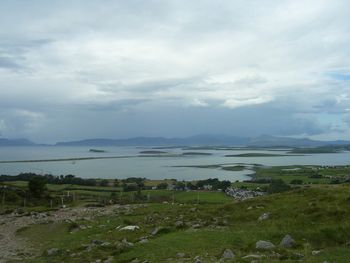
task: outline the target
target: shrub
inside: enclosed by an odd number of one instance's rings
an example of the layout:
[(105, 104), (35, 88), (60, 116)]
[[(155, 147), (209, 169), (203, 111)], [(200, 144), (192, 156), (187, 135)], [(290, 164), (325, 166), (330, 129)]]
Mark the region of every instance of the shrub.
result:
[(290, 181), (290, 184), (298, 185), (299, 184), (303, 184), (303, 180), (299, 179), (294, 179)]
[(272, 180), (270, 184), (267, 189), (267, 192), (271, 194), (272, 193), (278, 193), (290, 190), (292, 188), (282, 180), (280, 179), (275, 179), (277, 180)]
[(41, 197), (44, 193), (46, 190), (46, 179), (43, 177), (41, 177), (37, 176), (39, 177), (34, 177), (29, 180), (28, 187), (30, 194), (34, 196), (35, 197)]

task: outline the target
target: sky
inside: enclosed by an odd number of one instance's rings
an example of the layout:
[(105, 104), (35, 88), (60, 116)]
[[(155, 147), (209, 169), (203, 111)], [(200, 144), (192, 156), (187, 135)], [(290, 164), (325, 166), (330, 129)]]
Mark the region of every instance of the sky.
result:
[(219, 134), (254, 137), (263, 134), (283, 136), (306, 137), (325, 140), (350, 139), (350, 0), (278, 0), (219, 0), (215, 1), (195, 0), (136, 0), (120, 1), (98, 0), (43, 1), (1, 0), (0, 5), (0, 138), (28, 138), (37, 142), (51, 142), (93, 138), (125, 138), (139, 136), (183, 137), (198, 134)]

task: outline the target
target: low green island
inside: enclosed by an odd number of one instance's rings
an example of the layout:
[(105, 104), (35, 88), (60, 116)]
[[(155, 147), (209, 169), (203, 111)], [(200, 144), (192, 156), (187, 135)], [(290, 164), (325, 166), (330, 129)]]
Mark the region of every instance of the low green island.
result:
[(168, 154), (168, 152), (156, 150), (147, 150), (143, 151), (140, 151), (139, 154)]
[(99, 153), (103, 153), (107, 151), (99, 149), (98, 149), (89, 149), (89, 152)]
[(200, 152), (185, 152), (181, 154), (184, 156), (208, 156), (212, 155), (212, 153)]
[(288, 156), (290, 155), (284, 154), (278, 154), (262, 153), (243, 153), (239, 154), (225, 155), (225, 157), (279, 157)]

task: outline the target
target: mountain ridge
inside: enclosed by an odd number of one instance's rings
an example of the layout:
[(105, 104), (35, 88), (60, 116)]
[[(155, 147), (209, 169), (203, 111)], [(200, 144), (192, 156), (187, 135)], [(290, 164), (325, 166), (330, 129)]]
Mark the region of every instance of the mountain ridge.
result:
[(35, 143), (27, 139), (12, 139), (0, 138), (0, 147), (3, 146), (87, 146), (91, 147), (116, 146), (225, 146), (248, 147), (258, 147), (262, 148), (267, 147), (312, 147), (346, 145), (350, 145), (350, 141), (343, 140), (325, 141), (314, 140), (307, 138), (299, 138), (283, 137), (267, 135), (262, 135), (254, 138), (246, 137), (223, 135), (218, 135), (203, 134), (180, 138), (176, 137), (172, 138), (160, 137), (135, 137), (124, 139), (95, 138), (69, 141), (58, 142), (52, 145), (40, 144)]

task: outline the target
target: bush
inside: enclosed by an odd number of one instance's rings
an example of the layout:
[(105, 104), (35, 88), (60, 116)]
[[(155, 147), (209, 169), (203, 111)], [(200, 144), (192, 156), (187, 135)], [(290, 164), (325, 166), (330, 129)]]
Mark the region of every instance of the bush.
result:
[(135, 183), (124, 183), (122, 186), (124, 192), (134, 191), (138, 191), (139, 190), (139, 186)]
[(34, 177), (29, 180), (28, 187), (30, 194), (34, 196), (35, 197), (41, 197), (44, 193), (46, 190), (46, 179), (43, 177), (36, 176), (38, 177)]
[(299, 179), (294, 179), (290, 181), (290, 184), (298, 185), (299, 184), (303, 184), (303, 180)]
[(291, 187), (282, 180), (280, 179), (275, 179), (277, 180), (272, 180), (270, 184), (267, 189), (267, 192), (271, 194), (272, 193), (278, 193), (287, 191), (291, 189)]
[(105, 179), (103, 180), (101, 180), (99, 184), (100, 186), (105, 187), (109, 185), (109, 181)]

